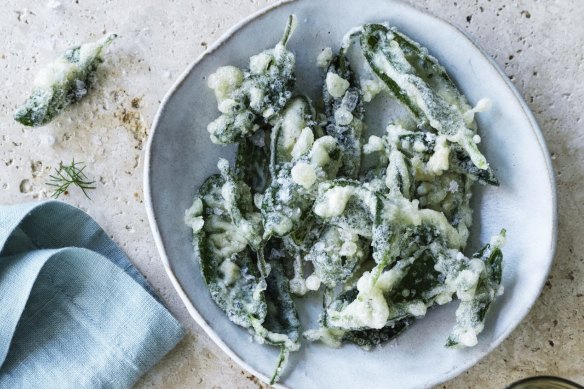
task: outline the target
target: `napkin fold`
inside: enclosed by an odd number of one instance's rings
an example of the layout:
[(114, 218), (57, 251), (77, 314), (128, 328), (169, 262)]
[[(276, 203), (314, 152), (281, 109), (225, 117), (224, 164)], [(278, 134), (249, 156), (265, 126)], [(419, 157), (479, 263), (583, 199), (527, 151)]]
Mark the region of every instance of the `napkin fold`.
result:
[(42, 202), (0, 207), (0, 388), (122, 388), (129, 387), (177, 344), (184, 334), (183, 329), (161, 303), (148, 283), (118, 247), (89, 215), (74, 207), (58, 201)]

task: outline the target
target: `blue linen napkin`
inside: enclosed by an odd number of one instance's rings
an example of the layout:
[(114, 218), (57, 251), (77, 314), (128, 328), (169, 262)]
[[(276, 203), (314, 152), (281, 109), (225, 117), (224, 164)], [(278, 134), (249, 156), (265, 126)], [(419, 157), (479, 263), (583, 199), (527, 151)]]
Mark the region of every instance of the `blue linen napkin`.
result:
[(161, 303), (150, 286), (119, 248), (89, 215), (74, 207), (58, 201), (7, 206), (0, 205), (0, 388), (124, 388), (132, 386), (137, 379), (173, 348), (184, 335), (183, 329)]

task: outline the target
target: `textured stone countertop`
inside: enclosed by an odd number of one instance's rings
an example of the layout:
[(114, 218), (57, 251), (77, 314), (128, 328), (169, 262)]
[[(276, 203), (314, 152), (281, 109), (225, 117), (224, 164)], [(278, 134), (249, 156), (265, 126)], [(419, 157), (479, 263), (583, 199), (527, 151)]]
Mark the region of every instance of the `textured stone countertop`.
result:
[[(144, 147), (152, 120), (163, 96), (183, 70), (226, 30), (245, 16), (275, 1), (257, 0), (140, 0), (7, 0), (0, 10), (0, 203), (16, 203), (46, 198), (51, 194), (45, 183), (53, 168), (74, 158), (87, 164), (87, 175), (98, 183), (89, 200), (74, 189), (64, 200), (89, 212), (124, 249), (188, 330), (188, 336), (137, 384), (137, 388), (255, 388), (263, 386), (255, 378), (244, 372), (217, 347), (190, 317), (170, 283), (161, 264), (147, 221), (142, 190)], [(581, 0), (467, 0), (433, 1), (411, 0), (410, 2), (462, 28), (501, 66), (523, 96), (539, 121), (552, 156), (558, 187), (559, 211), (559, 238), (556, 259), (543, 293), (528, 316), (504, 343), (475, 367), (440, 387), (449, 388), (502, 388), (505, 384), (527, 376), (544, 374), (559, 375), (584, 383), (584, 131), (582, 122), (584, 94), (584, 6)], [(98, 76), (97, 86), (88, 98), (45, 127), (33, 129), (23, 127), (12, 120), (12, 113), (29, 93), (32, 79), (39, 68), (72, 45), (97, 38), (114, 31), (124, 36), (112, 45)]]

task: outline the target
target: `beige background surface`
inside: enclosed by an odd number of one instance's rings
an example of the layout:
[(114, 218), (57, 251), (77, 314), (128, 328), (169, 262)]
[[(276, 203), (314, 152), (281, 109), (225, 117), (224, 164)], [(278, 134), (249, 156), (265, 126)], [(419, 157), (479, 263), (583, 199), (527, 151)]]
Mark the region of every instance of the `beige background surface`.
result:
[[(161, 99), (182, 71), (227, 29), (242, 18), (275, 1), (257, 0), (174, 0), (119, 0), (7, 0), (0, 9), (0, 203), (16, 203), (46, 198), (51, 193), (45, 183), (49, 173), (61, 161), (86, 161), (88, 175), (97, 181), (97, 189), (91, 192), (91, 201), (74, 189), (65, 200), (88, 211), (125, 250), (188, 330), (188, 336), (137, 384), (137, 388), (256, 388), (261, 386), (255, 378), (244, 372), (214, 345), (189, 316), (167, 278), (159, 259), (146, 218), (142, 191), (143, 147), (152, 121)], [(584, 3), (580, 0), (531, 1), (479, 0), (435, 1), (410, 0), (413, 4), (447, 20), (468, 32), (505, 71), (522, 94), (541, 125), (552, 156), (558, 184), (559, 212), (559, 239), (556, 260), (542, 295), (527, 318), (502, 345), (475, 367), (440, 387), (447, 388), (502, 388), (505, 384), (530, 375), (550, 374), (564, 376), (584, 384), (584, 181), (584, 132), (582, 125), (584, 90)], [(12, 113), (29, 93), (32, 79), (39, 68), (70, 46), (115, 31), (124, 36), (112, 46), (106, 62), (100, 70), (97, 86), (88, 98), (45, 127), (36, 129), (25, 128), (12, 121)]]

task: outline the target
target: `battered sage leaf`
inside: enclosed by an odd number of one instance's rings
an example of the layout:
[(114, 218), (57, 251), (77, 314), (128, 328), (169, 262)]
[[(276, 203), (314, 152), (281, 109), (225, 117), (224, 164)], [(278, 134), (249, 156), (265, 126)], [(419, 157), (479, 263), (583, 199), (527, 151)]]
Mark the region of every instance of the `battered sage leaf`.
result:
[[(405, 318), (392, 322), (380, 329), (370, 329), (347, 331), (342, 335), (342, 341), (355, 344), (365, 349), (370, 349), (388, 342), (398, 336), (404, 331), (416, 320), (410, 316), (405, 317)], [(338, 300), (342, 302), (350, 303), (357, 297), (358, 293), (357, 289), (352, 289), (339, 296)]]
[(226, 181), (219, 175), (213, 175), (208, 178), (199, 190), (191, 208), (186, 212), (185, 220), (192, 229), (194, 236), (193, 242), (196, 256), (199, 261), (204, 279), (211, 295), (216, 304), (226, 313), (230, 320), (239, 325), (252, 331), (256, 322), (262, 323), (267, 313), (267, 306), (265, 301), (264, 292), (267, 286), (260, 273), (254, 253), (250, 248), (245, 237), (240, 234), (239, 229), (233, 221), (222, 194), (222, 189)]
[(271, 179), (269, 170), (270, 154), (269, 145), (266, 139), (267, 135), (261, 130), (250, 137), (244, 139), (238, 145), (235, 166), (235, 170), (237, 179), (247, 184), (255, 195), (263, 193), (269, 184)]
[(86, 43), (69, 49), (61, 56), (43, 68), (37, 75), (34, 81), (34, 87), (31, 95), (19, 109), (14, 114), (15, 120), (27, 126), (39, 127), (51, 121), (70, 105), (77, 102), (86, 96), (94, 78), (98, 65), (103, 62), (103, 53), (105, 49), (118, 35), (111, 34), (96, 42)]
[(342, 227), (330, 226), (324, 230), (321, 236), (314, 244), (305, 258), (305, 260), (312, 262), (314, 269), (314, 273), (323, 284), (332, 288), (338, 284), (343, 282), (353, 275), (359, 265), (366, 260), (369, 250), (370, 242), (351, 231)]
[(342, 339), (343, 341), (355, 344), (367, 350), (384, 344), (397, 337), (404, 331), (414, 322), (414, 318), (408, 317), (387, 325), (381, 329), (372, 329), (348, 331), (343, 335)]
[(271, 132), (270, 151), (270, 160), (272, 175), (274, 175), (279, 166), (299, 157), (311, 146), (315, 139), (321, 136), (320, 131), (316, 126), (315, 115), (315, 111), (309, 99), (304, 96), (298, 96), (291, 99), (279, 115)]
[(341, 149), (341, 165), (338, 174), (350, 178), (358, 178), (361, 162), (361, 156), (364, 110), (360, 86), (346, 56), (346, 48), (342, 48), (339, 53), (332, 60), (327, 70), (323, 90), (323, 99), (327, 118), (326, 133), (336, 139)]
[(381, 24), (369, 24), (364, 26), (361, 38), (362, 51), (368, 63), (372, 69), (386, 84), (391, 91), (412, 113), (419, 121), (420, 125), (428, 125), (435, 129), (438, 133), (446, 135), (450, 141), (460, 144), (478, 169), (487, 169), (488, 165), (486, 159), (479, 150), (474, 139), (476, 130), (466, 123), (463, 109), (471, 110), (452, 82), (443, 79), (447, 76), (441, 65), (436, 78), (441, 78), (445, 81), (437, 85), (429, 86), (420, 72), (410, 61), (415, 62), (423, 61), (426, 66), (438, 67), (437, 62), (427, 60), (429, 56), (421, 53), (421, 47), (412, 44), (412, 40), (406, 40), (403, 34), (397, 35), (393, 29)]
[[(283, 265), (279, 253), (274, 254), (269, 254), (271, 271), (267, 281), (266, 298), (268, 310), (264, 326), (271, 334), (281, 334), (281, 336), (272, 335), (266, 339), (267, 343), (280, 347), (281, 351), (278, 361), (270, 382), (272, 384), (278, 380), (287, 362), (289, 352), (298, 350), (299, 346), (299, 335), (300, 323), (294, 302), (291, 297), (289, 281), (285, 274)], [(278, 251), (277, 246), (271, 248), (272, 252)]]
[(318, 184), (334, 176), (338, 169), (338, 158), (339, 152), (336, 141), (330, 136), (324, 136), (314, 140), (314, 131), (307, 126), (302, 132), (296, 144), (301, 144), (291, 161), (275, 166), (271, 184), (264, 194), (261, 207), (264, 226), (264, 238), (271, 236), (284, 236), (300, 226), (302, 219), (306, 217), (306, 213), (311, 207), (317, 192)]
[(214, 90), (219, 111), (223, 114), (208, 125), (207, 129), (214, 143), (225, 144), (237, 142), (254, 133), (278, 114), (292, 96), (292, 92), (295, 82), (295, 75), (294, 71), (295, 61), (294, 55), (285, 48), (297, 24), (296, 16), (292, 15), (288, 19), (283, 37), (274, 48), (262, 52), (250, 58), (249, 68), (243, 71), (237, 67), (227, 66), (219, 68), (215, 73), (209, 76), (208, 86)]
[[(500, 234), (492, 239), (490, 243), (486, 245), (473, 256), (467, 269), (462, 270), (458, 276), (464, 284), (464, 288), (461, 292), (456, 291), (461, 302), (456, 312), (456, 324), (446, 344), (447, 346), (452, 348), (471, 347), (477, 344), (477, 335), (483, 331), (486, 315), (495, 299), (503, 292), (501, 284), (502, 276), (502, 264), (503, 256), (501, 248), (505, 241), (506, 230), (502, 230)], [(478, 268), (482, 270), (477, 277), (476, 272), (472, 273), (473, 268)]]
[(246, 209), (246, 192), (232, 187), (230, 172), (221, 165), (222, 175), (213, 175), (202, 185), (192, 207), (186, 213), (185, 220), (193, 230), (195, 252), (201, 266), (203, 276), (213, 300), (227, 315), (231, 321), (249, 330), (257, 341), (281, 347), (282, 351), (272, 381), (277, 379), (285, 365), (288, 353), (298, 349), (298, 333), (299, 323), (294, 304), (290, 296), (288, 282), (284, 275), (281, 262), (273, 261), (269, 276), (265, 277), (258, 251), (264, 249), (263, 245), (253, 251), (251, 245), (254, 241), (248, 233), (240, 233), (251, 227), (243, 217), (247, 215), (241, 210), (233, 210), (238, 205), (243, 205)]

